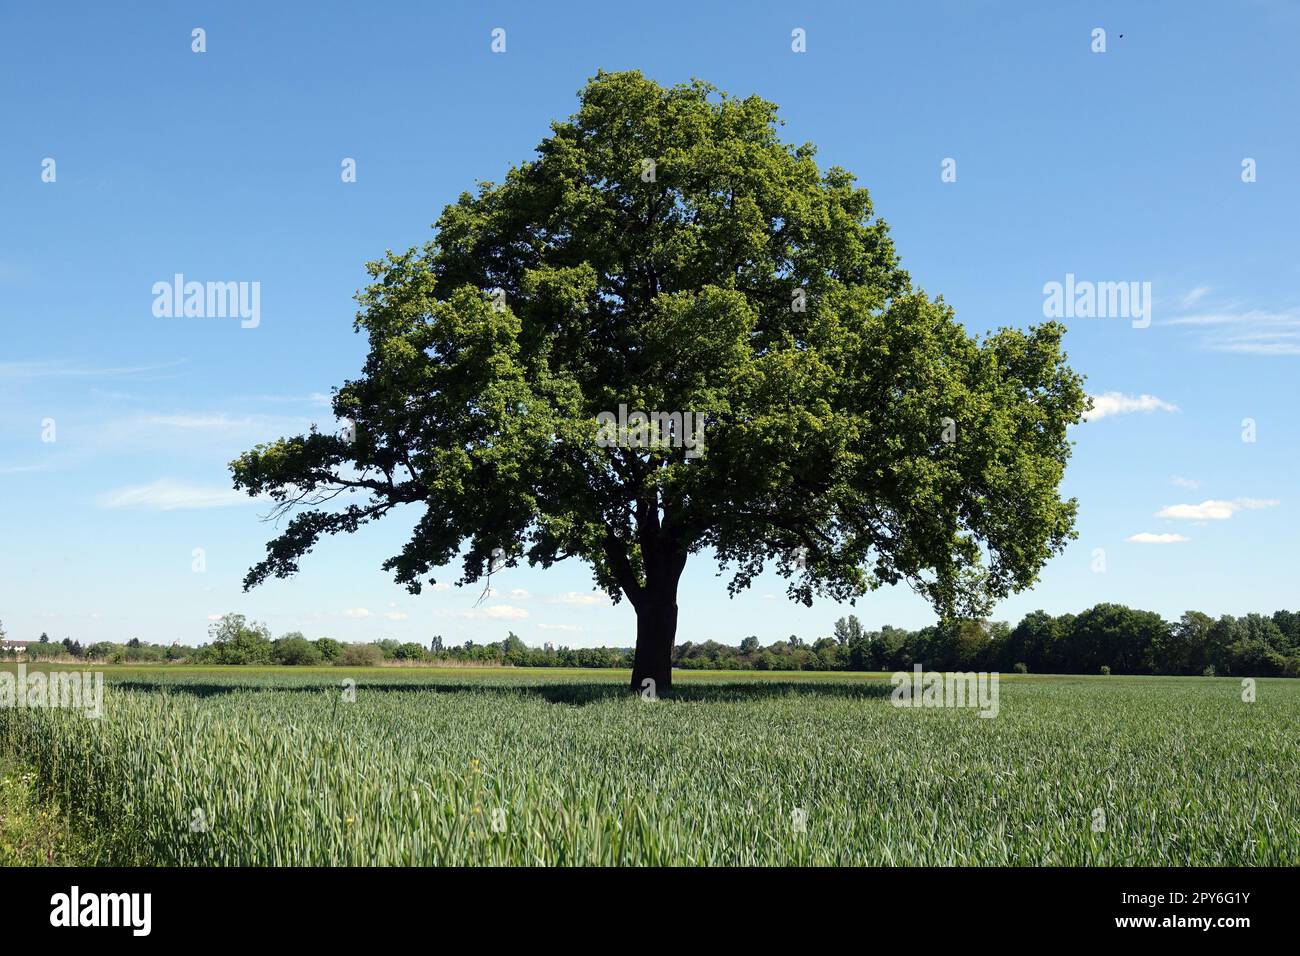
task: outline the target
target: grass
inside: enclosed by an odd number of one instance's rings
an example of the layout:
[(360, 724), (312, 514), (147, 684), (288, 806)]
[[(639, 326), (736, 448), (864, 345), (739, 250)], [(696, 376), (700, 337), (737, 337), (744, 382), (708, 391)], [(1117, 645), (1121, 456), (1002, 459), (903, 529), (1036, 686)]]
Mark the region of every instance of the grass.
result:
[[(895, 708), (881, 675), (678, 671), (673, 698), (647, 703), (626, 694), (627, 671), (490, 669), (200, 668), (107, 666), (103, 719), (87, 719), (77, 711), (0, 709), (0, 752), (32, 768), (32, 799), (66, 808), (78, 831), (93, 836), (105, 863), (190, 865), (477, 864), (762, 864), (1295, 865), (1300, 862), (1300, 739), (1300, 681), (1260, 680), (1255, 703), (1244, 703), (1236, 679), (1005, 676), (998, 718), (981, 720), (973, 710)], [(345, 700), (340, 680), (356, 679), (355, 702)]]
[(0, 760), (0, 866), (71, 866), (87, 864), (91, 858), (89, 848), (81, 835), (71, 829), (64, 815), (56, 805), (38, 800), (35, 787), (36, 771), (8, 758)]

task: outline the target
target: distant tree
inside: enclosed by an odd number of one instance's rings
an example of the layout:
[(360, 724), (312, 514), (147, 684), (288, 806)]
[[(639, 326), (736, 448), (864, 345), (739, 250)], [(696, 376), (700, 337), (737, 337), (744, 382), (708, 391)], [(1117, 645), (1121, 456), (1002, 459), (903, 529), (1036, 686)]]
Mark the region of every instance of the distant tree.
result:
[(864, 630), (858, 618), (851, 614), (846, 618), (840, 618), (835, 623), (833, 631), (834, 636), (838, 643), (845, 646), (849, 646), (853, 644), (864, 636)]
[(1279, 631), (1283, 635), (1284, 647), (1287, 651), (1293, 654), (1300, 653), (1300, 613), (1284, 610), (1279, 610), (1274, 613), (1272, 618)]
[(334, 664), (341, 666), (376, 666), (383, 662), (384, 656), (383, 651), (374, 644), (361, 644), (348, 644), (343, 647)]
[(211, 625), (209, 629), (216, 663), (227, 664), (265, 664), (271, 662), (271, 641), (269, 629), (260, 624), (250, 624), (243, 614), (227, 614)]
[(1155, 649), (1166, 642), (1169, 625), (1156, 613), (1136, 610), (1123, 605), (1105, 603), (1086, 610), (1074, 619), (1065, 640), (1066, 661), (1073, 673), (1096, 673), (1104, 664), (1120, 674), (1136, 674), (1151, 673)]
[(271, 657), (273, 662), (290, 666), (319, 664), (322, 659), (322, 652), (313, 642), (309, 641), (299, 632), (292, 632), (282, 636), (273, 643)]
[(340, 642), (328, 637), (322, 637), (313, 642), (320, 653), (323, 660), (327, 662), (332, 662), (338, 658), (343, 646)]
[(1154, 670), (1159, 674), (1201, 674), (1210, 659), (1211, 634), (1214, 622), (1210, 616), (1197, 611), (1188, 611), (1170, 626), (1155, 650)]
[(393, 655), (394, 659), (408, 661), (412, 661), (423, 660), (426, 654), (424, 647), (420, 644), (415, 642), (406, 642), (398, 645), (395, 649)]
[(1210, 625), (1206, 643), (1206, 664), (1214, 668), (1216, 674), (1227, 676), (1240, 676), (1233, 670), (1234, 660), (1233, 647), (1241, 644), (1246, 640), (1247, 634), (1244, 625), (1231, 615), (1222, 615)]
[(752, 654), (759, 650), (760, 646), (760, 641), (757, 636), (752, 635), (742, 639), (739, 648), (741, 654), (746, 655)]

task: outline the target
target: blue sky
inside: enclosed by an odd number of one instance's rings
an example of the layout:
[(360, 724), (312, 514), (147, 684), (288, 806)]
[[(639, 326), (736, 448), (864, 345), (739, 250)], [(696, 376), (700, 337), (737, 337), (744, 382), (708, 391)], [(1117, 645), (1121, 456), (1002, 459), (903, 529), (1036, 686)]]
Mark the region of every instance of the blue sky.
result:
[[(350, 326), (366, 260), (425, 241), (438, 211), (461, 191), (525, 159), (595, 70), (638, 68), (664, 84), (701, 77), (739, 96), (755, 92), (781, 105), (787, 139), (818, 143), (821, 163), (846, 166), (868, 187), (916, 284), (950, 302), (972, 333), (1042, 321), (1045, 282), (1151, 282), (1151, 325), (1142, 329), (1126, 318), (1074, 318), (1066, 346), (1106, 413), (1081, 426), (1063, 491), (1080, 499), (1079, 539), (1045, 568), (1040, 585), (1001, 604), (995, 617), (1013, 620), (1039, 606), (1058, 613), (1113, 599), (1174, 616), (1191, 607), (1222, 614), (1300, 606), (1293, 543), (1299, 537), (1300, 299), (1295, 235), (1300, 202), (1300, 63), (1294, 55), (1300, 4), (1280, 3), (1085, 3), (739, 4), (283, 4), (7, 5), (0, 18), (0, 619), (11, 637), (201, 642), (212, 616), (237, 610), (282, 631), (352, 640), (499, 640), (509, 627), (530, 643), (631, 644), (633, 613), (593, 596), (588, 569), (570, 562), (546, 572), (518, 569), (496, 576), (499, 594), (477, 606), (478, 590), (407, 593), (381, 571), (415, 514), (322, 543), (297, 577), (241, 594), (240, 580), (271, 534), (261, 505), (233, 498), (225, 463), (254, 443), (332, 421), (323, 396), (359, 369), (366, 345)], [(848, 606), (789, 604), (775, 576), (731, 601), (712, 562), (697, 557), (682, 582), (680, 640), (824, 635)], [(260, 282), (260, 325), (242, 329), (237, 319), (155, 317), (152, 286), (179, 273), (190, 279)], [(922, 626), (934, 618), (924, 600), (898, 588), (869, 595), (854, 610), (868, 625)], [(192, 28), (206, 29), (207, 52), (191, 52)], [(357, 182), (340, 181), (343, 158), (357, 160)], [(492, 54), (490, 32), (506, 29), (506, 53)], [(1095, 27), (1106, 29), (1106, 53), (1091, 52)], [(806, 30), (807, 52), (791, 51), (793, 29)], [(940, 181), (944, 159), (956, 159), (956, 182)], [(55, 181), (41, 181), (44, 159), (55, 159)], [(1242, 182), (1244, 159), (1255, 160), (1256, 181)], [(1243, 441), (1243, 419), (1254, 420), (1255, 441)]]

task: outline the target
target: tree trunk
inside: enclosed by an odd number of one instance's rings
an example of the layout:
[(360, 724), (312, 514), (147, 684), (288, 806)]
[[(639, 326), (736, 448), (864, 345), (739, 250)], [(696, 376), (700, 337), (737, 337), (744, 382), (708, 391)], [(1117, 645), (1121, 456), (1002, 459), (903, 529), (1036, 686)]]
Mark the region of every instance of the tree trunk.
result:
[(637, 636), (631, 686), (632, 691), (646, 697), (661, 697), (670, 691), (672, 679), (672, 660), (678, 616), (675, 587), (670, 591), (664, 588), (657, 593), (646, 593), (637, 609)]

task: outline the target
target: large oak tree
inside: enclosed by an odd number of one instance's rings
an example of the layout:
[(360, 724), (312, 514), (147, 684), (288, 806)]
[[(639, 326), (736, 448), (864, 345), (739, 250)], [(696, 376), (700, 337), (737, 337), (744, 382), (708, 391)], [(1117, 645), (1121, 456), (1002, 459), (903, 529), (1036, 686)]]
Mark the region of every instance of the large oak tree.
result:
[[(579, 111), (540, 143), (536, 157), (444, 209), (430, 243), (367, 265), (373, 282), (360, 296), (356, 327), (370, 338), (364, 373), (335, 390), (333, 413), (352, 423), (343, 434), (312, 433), (257, 446), (231, 464), (236, 487), (277, 500), (276, 516), (293, 515), (244, 584), (290, 575), (323, 534), (350, 532), (404, 504), (423, 509), (409, 542), (383, 566), (413, 593), (459, 557), (459, 584), (470, 585), (501, 566), (579, 558), (592, 566), (596, 587), (633, 605), (638, 619), (632, 688), (670, 688), (679, 581), (690, 555), (710, 551), (737, 593), (769, 564), (787, 579), (792, 600), (853, 599), (885, 584), (909, 583), (946, 616), (982, 615), (997, 598), (1032, 584), (1043, 563), (1072, 537), (1076, 504), (1057, 495), (1070, 450), (1067, 431), (1088, 405), (1079, 377), (1066, 365), (1058, 323), (969, 337), (946, 304), (913, 286), (865, 189), (841, 168), (818, 169), (813, 146), (782, 143), (775, 105), (756, 97), (732, 98), (701, 82), (666, 88), (630, 71), (598, 74), (582, 91)], [(663, 440), (648, 449), (598, 441), (598, 416), (620, 407), (651, 412), (692, 412), (706, 416), (702, 454)]]

